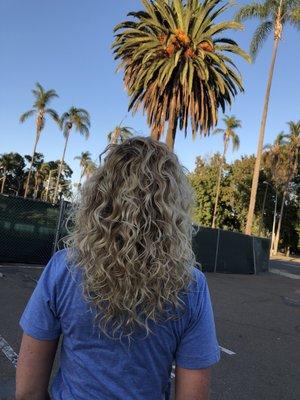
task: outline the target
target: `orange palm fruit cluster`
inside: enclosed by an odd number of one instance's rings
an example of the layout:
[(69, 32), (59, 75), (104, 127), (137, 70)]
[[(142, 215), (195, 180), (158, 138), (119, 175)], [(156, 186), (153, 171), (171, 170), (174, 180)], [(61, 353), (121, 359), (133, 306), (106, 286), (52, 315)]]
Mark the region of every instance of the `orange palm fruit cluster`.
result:
[(186, 57), (191, 58), (193, 58), (195, 55), (194, 51), (193, 51), (190, 47), (186, 49), (185, 53), (184, 53)]
[(187, 45), (190, 43), (190, 39), (185, 33), (182, 29), (177, 29), (176, 28), (175, 33), (177, 39), (181, 44), (186, 46)]
[(202, 42), (197, 46), (199, 47), (203, 50), (209, 52), (214, 52), (214, 46), (210, 43), (208, 41), (204, 41)]
[(175, 50), (175, 45), (172, 43), (170, 43), (166, 48), (166, 52), (169, 57), (171, 57), (173, 54)]
[(162, 34), (158, 36), (158, 41), (162, 44), (164, 44), (166, 40), (166, 35), (164, 34)]

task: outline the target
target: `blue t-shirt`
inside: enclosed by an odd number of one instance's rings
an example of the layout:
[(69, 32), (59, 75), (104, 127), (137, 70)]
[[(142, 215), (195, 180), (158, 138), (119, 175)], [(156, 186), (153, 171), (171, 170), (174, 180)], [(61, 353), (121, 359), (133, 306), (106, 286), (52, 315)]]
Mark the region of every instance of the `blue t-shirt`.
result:
[(95, 326), (93, 311), (82, 295), (82, 282), (80, 270), (74, 273), (67, 268), (66, 249), (56, 253), (45, 268), (21, 318), (20, 325), (27, 335), (40, 340), (55, 340), (62, 334), (60, 366), (52, 385), (51, 392), (52, 400), (156, 400), (165, 399), (169, 390), (172, 365), (173, 361), (180, 367), (191, 369), (206, 368), (219, 361), (220, 356), (209, 293), (205, 277), (198, 269), (194, 269), (194, 279), (185, 297), (186, 311), (180, 319), (150, 324), (152, 333), (145, 337), (144, 332), (128, 344), (128, 341), (110, 339)]

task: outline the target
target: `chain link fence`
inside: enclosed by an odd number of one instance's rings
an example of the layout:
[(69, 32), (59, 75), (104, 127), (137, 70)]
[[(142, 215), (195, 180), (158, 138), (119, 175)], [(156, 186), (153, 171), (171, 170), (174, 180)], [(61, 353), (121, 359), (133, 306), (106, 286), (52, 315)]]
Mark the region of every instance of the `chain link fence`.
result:
[[(63, 246), (62, 238), (66, 235), (67, 231), (66, 225), (71, 207), (71, 203), (64, 201), (57, 205), (30, 199), (0, 195), (0, 262), (39, 264), (47, 264), (52, 254)], [(223, 230), (200, 227), (195, 227), (195, 234), (193, 238), (193, 248), (197, 261), (201, 263), (203, 272), (245, 273), (243, 274), (256, 273), (268, 270), (270, 243), (269, 239), (260, 238)]]
[(57, 246), (59, 240), (63, 233), (63, 219), (67, 206), (64, 201), (57, 205), (36, 200), (17, 197), (12, 197), (4, 195), (0, 195), (0, 262), (17, 263), (46, 264)]

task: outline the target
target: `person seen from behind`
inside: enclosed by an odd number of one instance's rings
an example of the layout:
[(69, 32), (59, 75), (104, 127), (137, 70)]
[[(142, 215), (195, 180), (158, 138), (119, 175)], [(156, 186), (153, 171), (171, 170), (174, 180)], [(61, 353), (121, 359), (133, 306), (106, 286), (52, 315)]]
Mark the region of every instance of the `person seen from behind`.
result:
[[(192, 232), (191, 211), (193, 195), (184, 172), (175, 154), (169, 151), (165, 144), (145, 137), (135, 137), (107, 148), (105, 160), (84, 185), (73, 212), (72, 230), (65, 241), (65, 249), (55, 253), (44, 270), (22, 316), (20, 324), (24, 331), (17, 368), (16, 387), (16, 400), (152, 400), (169, 400), (172, 365), (175, 364), (175, 400), (208, 400), (212, 365), (219, 361), (220, 355), (209, 292), (204, 275), (199, 271), (191, 246)], [(61, 344), (58, 368), (48, 393), (49, 381), (60, 336)]]

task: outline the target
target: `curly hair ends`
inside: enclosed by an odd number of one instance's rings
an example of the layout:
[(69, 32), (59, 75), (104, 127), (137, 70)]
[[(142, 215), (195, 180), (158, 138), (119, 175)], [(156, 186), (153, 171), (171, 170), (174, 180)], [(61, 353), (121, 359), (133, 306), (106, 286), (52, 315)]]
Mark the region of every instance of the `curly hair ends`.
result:
[(99, 328), (109, 336), (114, 337), (116, 332), (123, 332), (119, 335), (131, 337), (137, 326), (144, 328), (147, 334), (151, 332), (149, 321), (159, 322), (174, 317), (166, 316), (168, 307), (180, 309), (184, 308), (181, 296), (192, 279), (192, 268), (196, 264), (191, 245), (192, 233), (192, 223), (190, 217), (193, 200), (193, 193), (183, 170), (175, 154), (169, 151), (166, 145), (150, 138), (133, 137), (118, 145), (107, 146), (105, 161), (83, 186), (80, 199), (73, 214), (74, 226), (66, 241), (71, 257), (83, 271), (83, 285), (85, 297), (94, 307)]

